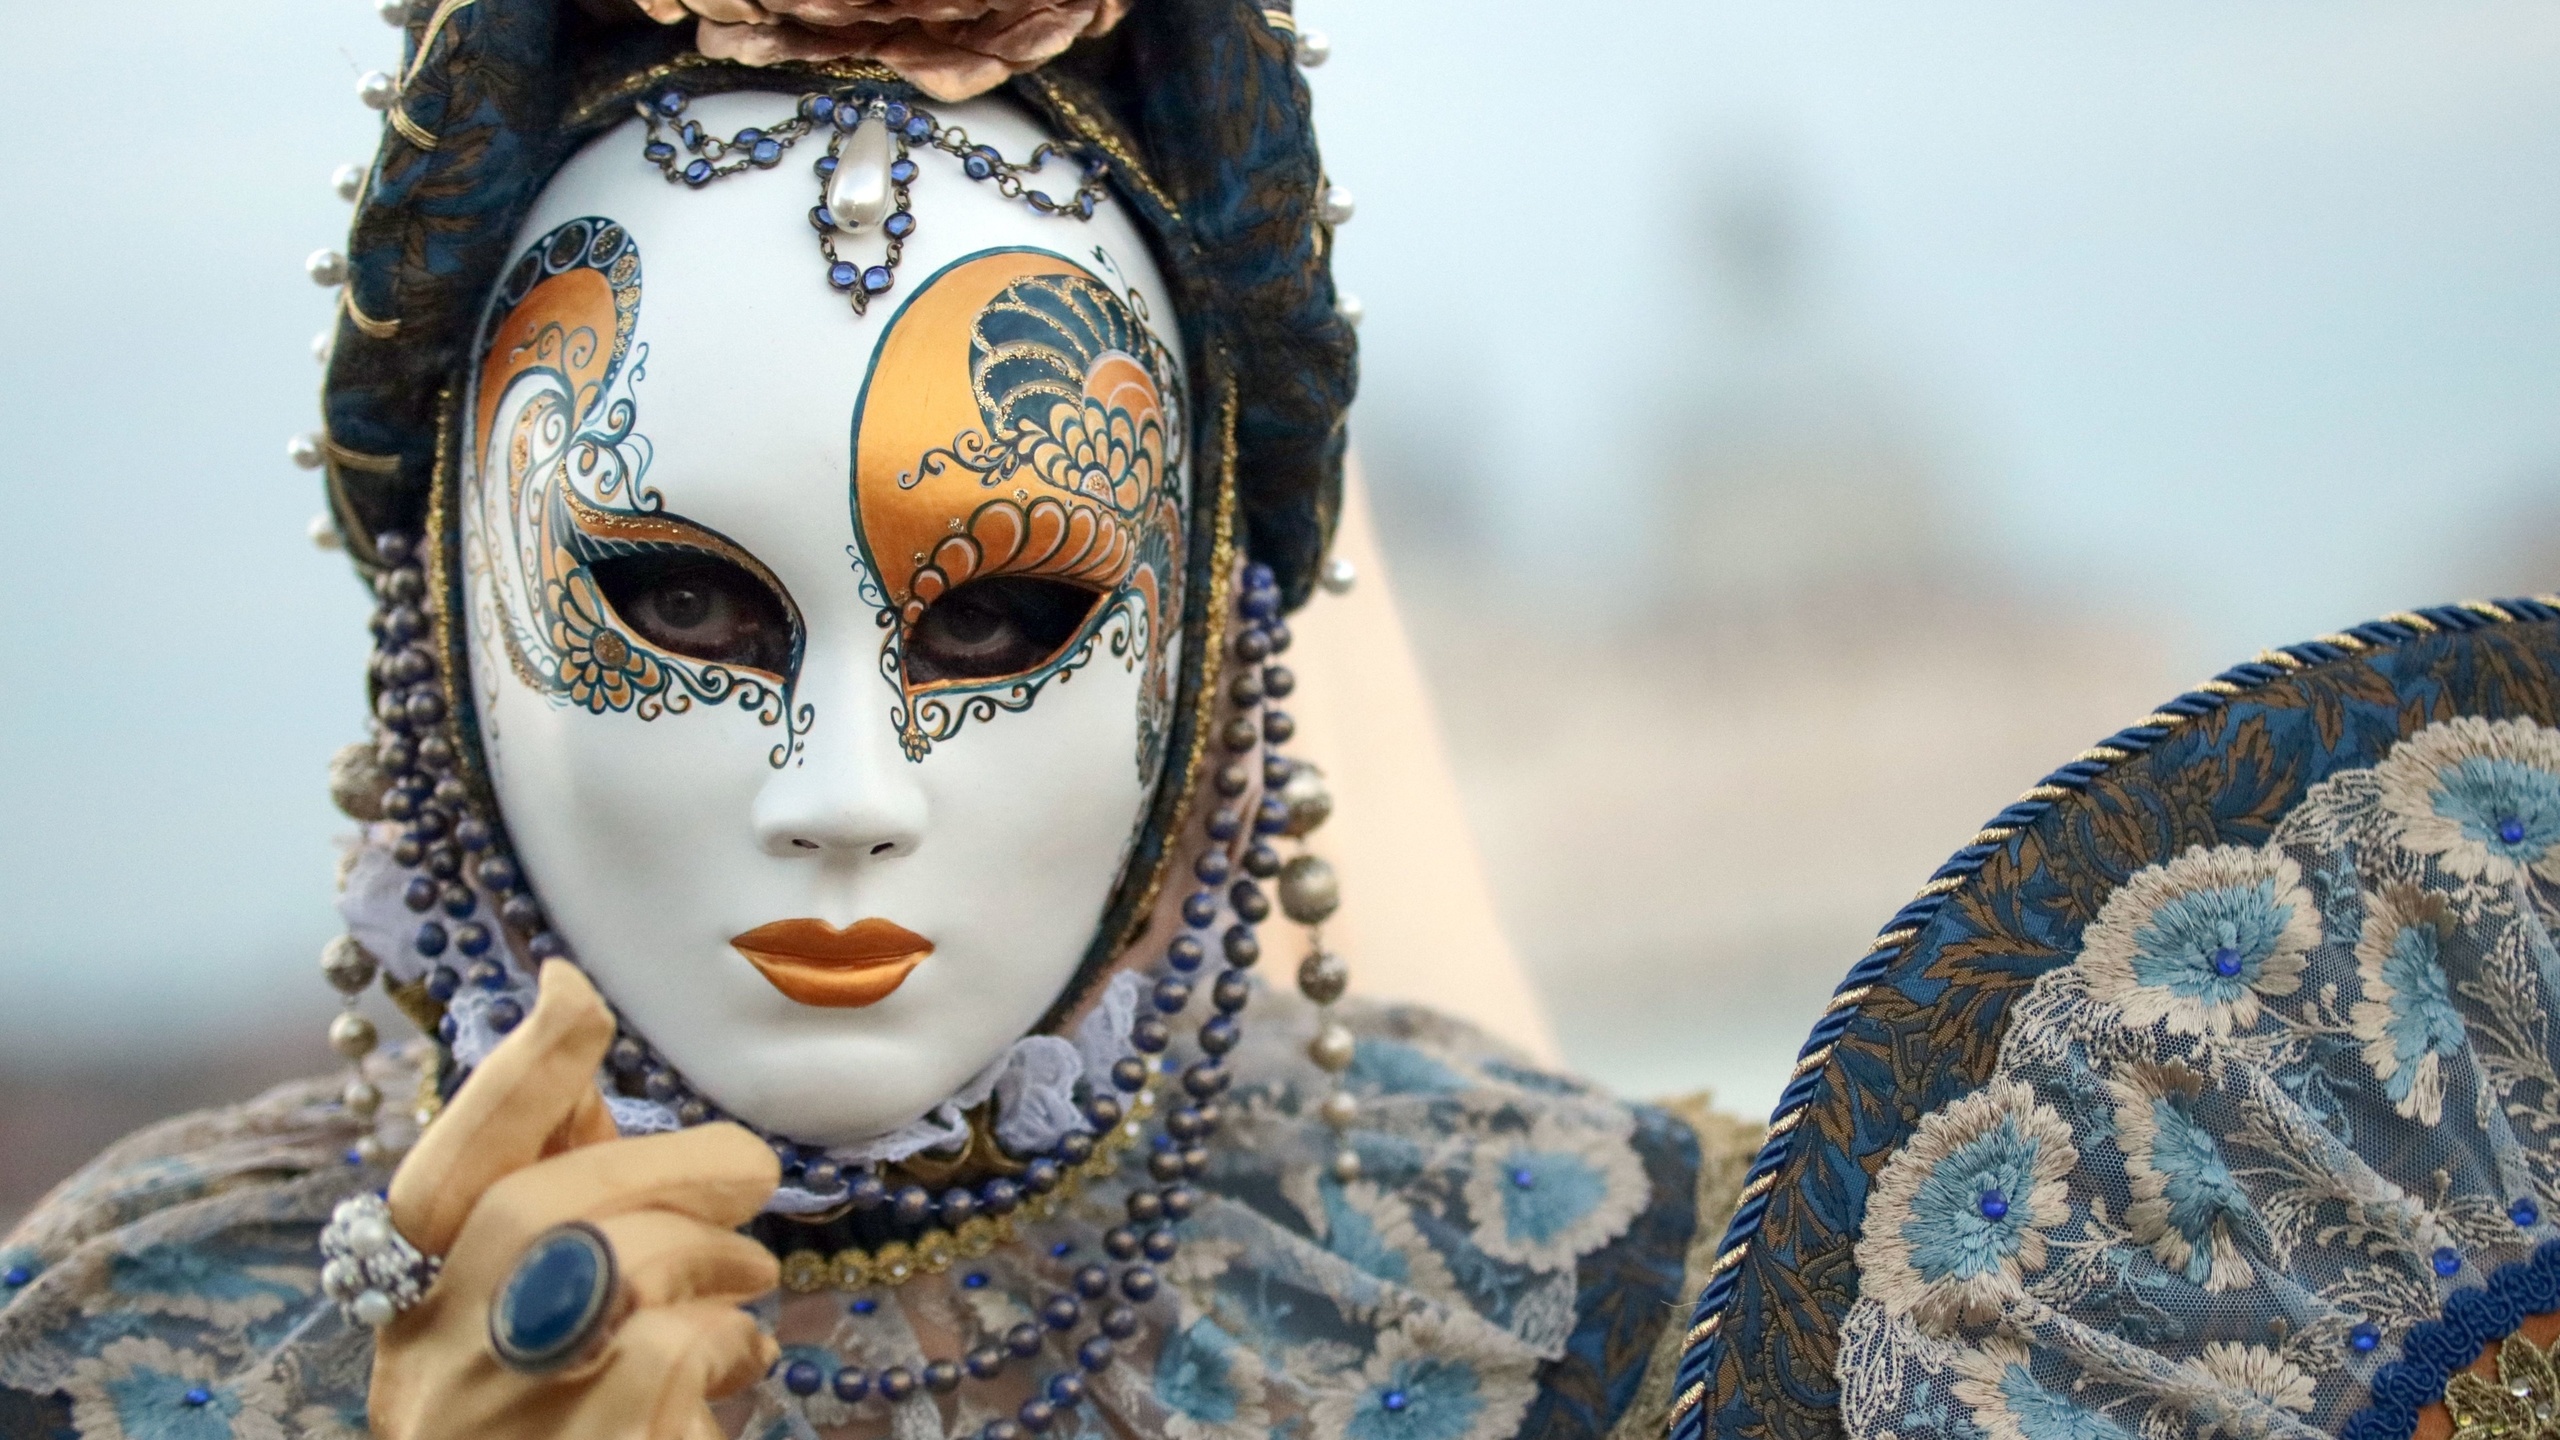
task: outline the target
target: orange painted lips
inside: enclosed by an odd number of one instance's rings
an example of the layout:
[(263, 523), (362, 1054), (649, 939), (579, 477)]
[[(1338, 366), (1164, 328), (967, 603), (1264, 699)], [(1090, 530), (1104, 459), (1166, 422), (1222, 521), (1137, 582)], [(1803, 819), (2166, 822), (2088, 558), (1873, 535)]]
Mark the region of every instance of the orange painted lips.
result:
[(849, 1009), (871, 1005), (887, 997), (934, 951), (932, 941), (885, 919), (865, 918), (842, 930), (823, 921), (803, 918), (770, 922), (733, 937), (730, 944), (785, 996), (801, 1004)]

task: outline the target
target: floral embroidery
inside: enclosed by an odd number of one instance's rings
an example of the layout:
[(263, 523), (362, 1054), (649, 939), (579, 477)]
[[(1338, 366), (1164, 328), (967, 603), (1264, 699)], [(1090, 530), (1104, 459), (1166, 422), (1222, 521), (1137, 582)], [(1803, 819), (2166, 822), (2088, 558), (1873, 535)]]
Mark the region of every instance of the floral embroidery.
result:
[(1436, 1295), (1454, 1295), (1457, 1288), (1444, 1260), (1418, 1230), (1409, 1206), (1401, 1196), (1384, 1192), (1366, 1180), (1343, 1186), (1328, 1178), (1318, 1182), (1328, 1250), (1369, 1274)]
[(2045, 1265), (2047, 1236), (2069, 1214), (2064, 1183), (2078, 1159), (2067, 1125), (2024, 1085), (2010, 1082), (1987, 1087), (1928, 1117), (1879, 1178), (1869, 1204), (1871, 1257), (1865, 1263), (1864, 1287), (1894, 1312), (1910, 1311), (1923, 1325), (1942, 1326), (1961, 1320), (1986, 1321), (1996, 1316), (2003, 1302), (2021, 1293), (2021, 1277)]
[[(2013, 998), (1990, 1083), (1925, 1117), (1868, 1192), (1856, 1286), (1832, 1361), (1849, 1435), (1962, 1435), (1976, 1426), (1999, 1440), (2212, 1434), (2401, 1435), (2439, 1392), (2475, 1434), (2541, 1435), (2547, 1417), (2483, 1378), (2435, 1388), (2494, 1340), (2560, 1300), (2560, 1247), (2546, 1203), (2560, 1169), (2560, 1000), (2560, 884), (2541, 870), (2539, 788), (2560, 756), (2560, 730), (2473, 721), (2422, 730), (2368, 770), (2343, 770), (2312, 786), (2257, 849), (2193, 850), (2127, 877), (2080, 936), (2080, 953)], [(2041, 1097), (2079, 1160), (2035, 1251), (2006, 1232), (2021, 1204), (2004, 1190), (2002, 1215), (1969, 1218), (1961, 1202), (2002, 1164), (2019, 1171), (2028, 1097)], [(2516, 1382), (2538, 1397), (2560, 1390), (2519, 1345)]]
[(2255, 1277), (2250, 1263), (2240, 1255), (2232, 1229), (2251, 1213), (2246, 1193), (2236, 1183), (2212, 1134), (2197, 1122), (2192, 1110), (2202, 1088), (2201, 1078), (2181, 1065), (2135, 1066), (2127, 1076), (2108, 1082), (2115, 1097), (2115, 1125), (2134, 1199), (2124, 1212), (2128, 1228), (2165, 1264), (2213, 1292), (2249, 1285)]
[(1165, 1433), (1172, 1440), (1261, 1440), (1270, 1434), (1270, 1417), (1262, 1399), (1261, 1366), (1257, 1355), (1212, 1321), (1202, 1318), (1172, 1334), (1156, 1363), (1152, 1388), (1155, 1399), (1167, 1409)]
[(2529, 870), (2548, 880), (2560, 881), (2560, 733), (2523, 719), (2496, 721), (2465, 716), (2421, 731), (2402, 743), (2376, 767), (2384, 805), (2402, 821), (2404, 842), (2415, 852), (2433, 856), (2448, 876), (2509, 884)]
[(86, 1440), (283, 1440), (286, 1433), (271, 1406), (275, 1398), (269, 1388), (226, 1383), (211, 1356), (177, 1349), (159, 1338), (137, 1337), (110, 1341), (96, 1356), (78, 1360), (64, 1389), (71, 1399), (75, 1429)]
[(2305, 1372), (2270, 1348), (2235, 1342), (2218, 1341), (2207, 1344), (2196, 1363), (2216, 1383), (2254, 1396), (2275, 1407), (2306, 1414), (2313, 1406), (2317, 1386)]
[(1494, 1361), (1454, 1329), (1416, 1315), (1381, 1333), (1375, 1351), (1355, 1375), (1356, 1384), (1330, 1389), (1308, 1411), (1313, 1434), (1356, 1440), (1508, 1440), (1535, 1393), (1534, 1368), (1517, 1356)]
[(2136, 1440), (2132, 1432), (2108, 1417), (2046, 1387), (2034, 1377), (2028, 1351), (2011, 1342), (1996, 1342), (1967, 1354), (1959, 1361), (1959, 1375), (1953, 1387), (1958, 1399), (1969, 1406), (1992, 1440)]
[(2350, 1011), (2355, 1034), (2363, 1043), (2363, 1054), (2399, 1114), (2433, 1125), (2441, 1120), (2443, 1100), (2440, 1056), (2456, 1053), (2465, 1043), (2466, 1029), (2452, 1002), (2442, 961), (2442, 947), (2454, 930), (2451, 909), (2444, 896), (2400, 885), (2377, 891), (2355, 952), (2364, 995)]
[(2279, 853), (2237, 847), (2195, 848), (2165, 865), (2140, 872), (2109, 898), (2084, 934), (2081, 963), (2094, 994), (2119, 1006), (2134, 1025), (2164, 1020), (2172, 1033), (2224, 1035), (2257, 1024), (2261, 998), (2291, 995), (2299, 985), (2305, 955), (2320, 941), (2318, 912), (2293, 861)]
[(1554, 1116), (1543, 1116), (1527, 1135), (1511, 1140), (1485, 1135), (1475, 1146), (1474, 1166), (1464, 1193), (1474, 1225), (1470, 1238), (1489, 1255), (1542, 1268), (1559, 1268), (1621, 1234), (1648, 1196), (1644, 1176), (1623, 1135), (1574, 1125)]

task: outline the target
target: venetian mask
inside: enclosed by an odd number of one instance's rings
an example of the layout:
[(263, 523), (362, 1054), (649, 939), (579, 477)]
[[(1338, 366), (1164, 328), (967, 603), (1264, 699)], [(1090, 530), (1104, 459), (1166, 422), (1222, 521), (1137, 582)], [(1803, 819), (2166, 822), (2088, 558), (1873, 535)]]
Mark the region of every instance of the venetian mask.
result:
[[(1163, 283), (1135, 229), (1107, 202), (1089, 219), (1041, 214), (952, 168), (918, 175), (894, 287), (854, 314), (812, 242), (808, 155), (696, 189), (661, 177), (632, 122), (587, 146), (540, 193), (483, 322), (457, 434), (468, 653), (483, 751), (516, 851), (559, 930), (623, 1016), (718, 1110), (811, 1143), (853, 1145), (915, 1120), (1000, 1062), (1056, 1001), (1083, 961), (1165, 758), (1182, 609), (1185, 395)], [(1043, 138), (1030, 120), (992, 101), (942, 112), (1009, 155), (1029, 154)], [(749, 93), (696, 100), (690, 118), (721, 134), (771, 119), (790, 99)]]

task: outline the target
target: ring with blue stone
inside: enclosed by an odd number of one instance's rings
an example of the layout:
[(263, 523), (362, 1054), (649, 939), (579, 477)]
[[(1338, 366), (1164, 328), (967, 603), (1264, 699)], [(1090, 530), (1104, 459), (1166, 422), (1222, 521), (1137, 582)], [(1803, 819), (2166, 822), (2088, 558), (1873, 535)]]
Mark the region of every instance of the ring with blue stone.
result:
[(521, 1373), (536, 1374), (558, 1369), (579, 1357), (606, 1327), (618, 1286), (615, 1256), (608, 1239), (590, 1223), (572, 1221), (547, 1230), (529, 1245), (489, 1307), (489, 1332), (492, 1348), (502, 1363)]

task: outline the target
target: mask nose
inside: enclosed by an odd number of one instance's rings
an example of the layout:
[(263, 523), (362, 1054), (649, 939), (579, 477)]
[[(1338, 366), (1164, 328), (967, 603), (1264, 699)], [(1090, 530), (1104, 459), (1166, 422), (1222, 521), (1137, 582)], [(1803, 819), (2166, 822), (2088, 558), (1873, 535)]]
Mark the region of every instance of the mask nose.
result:
[(757, 797), (752, 818), (759, 842), (768, 855), (840, 861), (912, 854), (920, 847), (928, 830), (928, 806), (912, 765), (903, 755), (878, 692), (879, 682), (853, 666), (811, 665), (803, 673), (852, 672), (851, 682), (825, 687), (834, 693), (812, 697), (820, 716), (796, 760), (770, 778)]

